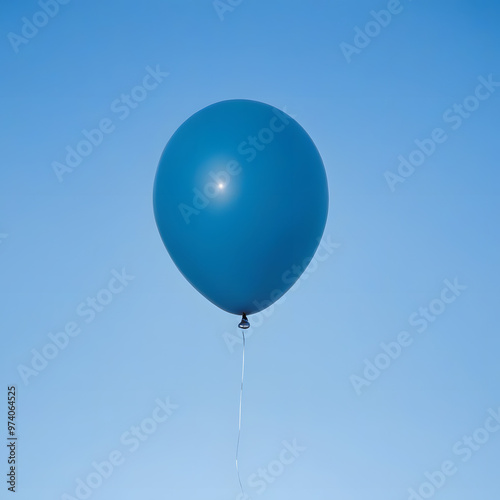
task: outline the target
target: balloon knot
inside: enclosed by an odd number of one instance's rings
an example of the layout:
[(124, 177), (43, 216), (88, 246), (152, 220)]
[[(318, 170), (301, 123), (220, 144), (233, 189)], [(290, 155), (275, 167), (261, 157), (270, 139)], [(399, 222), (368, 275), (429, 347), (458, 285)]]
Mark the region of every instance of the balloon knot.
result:
[(242, 316), (242, 318), (238, 326), (239, 328), (244, 329), (248, 329), (250, 326), (250, 324), (245, 313), (243, 313)]

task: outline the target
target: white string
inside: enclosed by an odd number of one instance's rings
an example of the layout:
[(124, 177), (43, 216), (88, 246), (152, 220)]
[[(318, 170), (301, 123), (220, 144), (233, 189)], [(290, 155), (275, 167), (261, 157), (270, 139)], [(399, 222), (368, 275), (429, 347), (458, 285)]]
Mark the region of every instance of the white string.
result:
[(238, 466), (238, 456), (240, 439), (241, 429), (242, 400), (243, 387), (244, 373), (245, 347), (245, 339), (244, 330), (242, 330), (243, 340), (243, 346), (242, 369), (242, 373), (240, 391), (239, 414), (239, 418), (238, 435), (236, 451), (236, 467), (240, 488), (244, 498), (249, 498), (245, 496), (245, 495), (240, 477), (240, 474)]

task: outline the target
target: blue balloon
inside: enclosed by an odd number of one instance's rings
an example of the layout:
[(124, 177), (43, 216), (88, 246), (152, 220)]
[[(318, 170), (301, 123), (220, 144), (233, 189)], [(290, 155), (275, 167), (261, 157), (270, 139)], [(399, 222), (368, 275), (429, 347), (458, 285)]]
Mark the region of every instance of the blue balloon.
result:
[(164, 150), (159, 163), (154, 184), (154, 213), (159, 232), (172, 259), (185, 278), (204, 296), (223, 310), (239, 315), (259, 312), (278, 300), (298, 279), (313, 257), (324, 231), (328, 209), (328, 186), (323, 162), (311, 138), (295, 120), (273, 106), (250, 100), (228, 100), (208, 106), (187, 119), (172, 136)]

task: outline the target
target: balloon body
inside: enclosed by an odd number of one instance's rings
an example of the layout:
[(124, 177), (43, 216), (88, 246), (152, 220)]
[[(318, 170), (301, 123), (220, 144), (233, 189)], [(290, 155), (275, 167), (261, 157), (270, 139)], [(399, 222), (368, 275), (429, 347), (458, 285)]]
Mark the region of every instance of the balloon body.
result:
[(264, 103), (247, 100), (228, 100), (211, 105), (196, 113), (183, 123), (170, 139), (161, 156), (154, 184), (154, 213), (160, 235), (172, 259), (185, 278), (203, 295), (223, 310), (236, 314), (251, 314), (263, 310), (277, 300), (295, 283), (314, 255), (324, 230), (328, 209), (328, 188), (325, 170), (319, 153), (310, 137), (296, 121), (278, 109)]

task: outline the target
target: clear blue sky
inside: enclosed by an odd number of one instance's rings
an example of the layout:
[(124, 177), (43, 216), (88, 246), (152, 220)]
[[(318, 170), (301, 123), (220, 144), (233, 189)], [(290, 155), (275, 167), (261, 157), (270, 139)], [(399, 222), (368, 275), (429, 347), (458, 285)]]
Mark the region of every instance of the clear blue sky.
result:
[[(497, 497), (500, 436), (493, 416), (500, 406), (498, 351), (499, 213), (498, 131), (500, 126), (499, 5), (497, 1), (433, 0), (284, 1), (245, 0), (218, 15), (211, 0), (70, 2), (56, 6), (48, 0), (49, 19), (37, 1), (5, 2), (0, 22), (2, 144), (0, 177), (1, 367), (1, 414), (6, 422), (7, 385), (17, 385), (18, 417), (18, 500), (77, 499), (77, 478), (101, 485), (87, 492), (89, 499), (237, 499), (239, 490), (234, 466), (241, 357), (236, 317), (218, 310), (187, 283), (172, 263), (156, 230), (152, 207), (152, 186), (159, 157), (169, 137), (188, 116), (214, 102), (235, 97), (260, 100), (286, 110), (310, 133), (324, 160), (330, 188), (330, 212), (325, 234), (332, 252), (267, 316), (258, 314), (248, 338), (240, 463), (242, 479), (250, 498), (287, 499), (404, 500), (413, 495), (444, 500)], [(103, 141), (87, 150), (78, 166), (61, 170), (68, 152), (101, 124)], [(106, 479), (91, 464), (110, 460), (120, 461)], [(8, 472), (6, 447), (0, 458), (2, 478)], [(170, 417), (156, 403), (170, 397)], [(134, 90), (137, 101), (125, 97), (145, 81), (150, 90)], [(293, 446), (294, 439), (302, 451), (285, 452), (284, 441)], [(449, 473), (433, 474), (434, 487), (424, 475), (443, 468)], [(421, 165), (399, 167), (401, 156)], [(64, 346), (53, 351), (50, 334)], [(143, 427), (141, 438), (133, 436), (133, 426)], [(382, 343), (393, 350), (394, 360), (384, 353)], [(26, 21), (44, 25), (36, 32)], [(158, 78), (144, 80), (149, 68)], [(417, 142), (431, 154), (417, 153)], [(9, 497), (4, 481), (0, 497)], [(379, 374), (369, 363), (385, 367)]]

